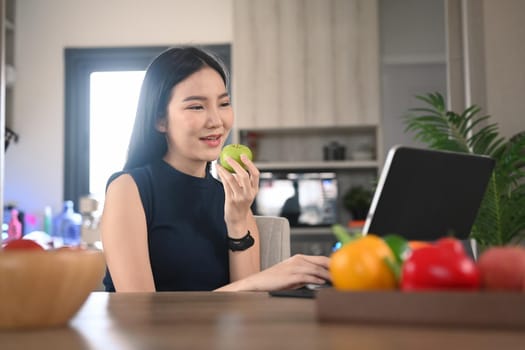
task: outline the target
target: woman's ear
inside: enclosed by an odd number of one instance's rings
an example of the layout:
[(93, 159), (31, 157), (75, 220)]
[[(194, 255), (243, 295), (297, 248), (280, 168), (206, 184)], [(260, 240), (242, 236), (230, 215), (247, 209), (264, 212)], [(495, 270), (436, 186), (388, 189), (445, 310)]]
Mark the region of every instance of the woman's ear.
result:
[(157, 131), (164, 133), (167, 131), (167, 126), (166, 119), (164, 118), (159, 118), (156, 123), (156, 127)]

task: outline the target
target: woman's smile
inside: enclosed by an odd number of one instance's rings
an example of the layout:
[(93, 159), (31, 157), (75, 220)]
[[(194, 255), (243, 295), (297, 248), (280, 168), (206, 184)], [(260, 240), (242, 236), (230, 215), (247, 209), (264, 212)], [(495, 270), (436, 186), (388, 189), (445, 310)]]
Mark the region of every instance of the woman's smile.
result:
[(221, 146), (222, 136), (221, 134), (213, 134), (215, 135), (210, 135), (200, 138), (200, 140), (206, 144), (208, 146), (214, 148), (219, 147)]

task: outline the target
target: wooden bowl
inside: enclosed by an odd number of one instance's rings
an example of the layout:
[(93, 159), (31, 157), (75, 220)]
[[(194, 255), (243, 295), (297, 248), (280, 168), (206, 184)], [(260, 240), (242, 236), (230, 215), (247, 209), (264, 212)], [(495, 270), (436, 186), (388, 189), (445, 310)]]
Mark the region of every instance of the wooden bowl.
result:
[(73, 250), (37, 251), (0, 251), (0, 329), (40, 328), (66, 325), (83, 304), (91, 292), (97, 288), (103, 277), (105, 269), (105, 260), (102, 252), (95, 250)]

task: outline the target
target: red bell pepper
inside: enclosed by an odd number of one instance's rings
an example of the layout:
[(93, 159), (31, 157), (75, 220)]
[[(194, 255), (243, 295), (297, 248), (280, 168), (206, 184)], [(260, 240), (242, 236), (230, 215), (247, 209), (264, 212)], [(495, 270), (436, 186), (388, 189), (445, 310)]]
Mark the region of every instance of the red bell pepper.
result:
[(442, 238), (432, 245), (415, 250), (404, 263), (402, 267), (400, 288), (405, 291), (420, 290), (468, 289), (472, 290), (480, 288), (480, 274), (477, 266), (473, 260), (466, 254), (460, 241), (453, 238)]

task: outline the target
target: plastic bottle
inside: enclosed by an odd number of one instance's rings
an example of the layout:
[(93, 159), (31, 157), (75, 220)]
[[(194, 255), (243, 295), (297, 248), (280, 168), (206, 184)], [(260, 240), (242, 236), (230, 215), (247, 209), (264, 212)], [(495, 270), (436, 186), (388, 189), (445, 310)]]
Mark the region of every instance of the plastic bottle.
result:
[(81, 238), (80, 232), (82, 219), (80, 214), (74, 212), (72, 201), (65, 201), (64, 203), (62, 212), (55, 216), (53, 223), (53, 243), (54, 247), (59, 247), (64, 245), (71, 246), (75, 246), (80, 244)]
[(50, 236), (54, 235), (53, 234), (53, 232), (52, 221), (53, 221), (52, 216), (52, 210), (50, 206), (46, 206), (44, 210), (44, 223), (43, 227), (44, 231), (45, 232)]
[(7, 241), (8, 241), (16, 239), (20, 239), (22, 236), (22, 225), (20, 221), (19, 220), (18, 215), (19, 213), (17, 209), (11, 209), (11, 215), (10, 220), (8, 224), (8, 229), (7, 234), (8, 232)]

